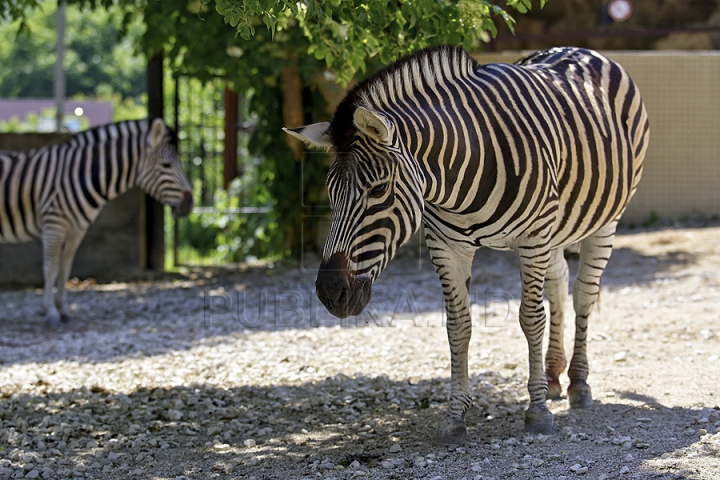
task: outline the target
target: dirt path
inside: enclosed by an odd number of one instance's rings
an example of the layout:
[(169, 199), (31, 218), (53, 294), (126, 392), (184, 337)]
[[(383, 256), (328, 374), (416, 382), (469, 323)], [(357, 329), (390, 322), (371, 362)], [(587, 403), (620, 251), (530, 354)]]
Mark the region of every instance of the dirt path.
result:
[(378, 281), (369, 313), (340, 325), (319, 306), (313, 294), (314, 266), (205, 272), (192, 272), (134, 284), (74, 285), (70, 294), (76, 320), (55, 333), (43, 330), (39, 290), (0, 291), (0, 478), (195, 478), (298, 479), (302, 478), (447, 479), (675, 478), (720, 479), (720, 225), (621, 234), (604, 279), (600, 309), (591, 320), (589, 350), (594, 407), (570, 412), (565, 399), (549, 403), (556, 420), (554, 435), (530, 437), (522, 433), (527, 365), (526, 345), (517, 322), (519, 279), (513, 255), (479, 251), (474, 270), (474, 329), (470, 360), (474, 405), (468, 416), (470, 443), (458, 449), (433, 446), (434, 429), (446, 410), (450, 355), (442, 322), (440, 287), (426, 256), (406, 251)]

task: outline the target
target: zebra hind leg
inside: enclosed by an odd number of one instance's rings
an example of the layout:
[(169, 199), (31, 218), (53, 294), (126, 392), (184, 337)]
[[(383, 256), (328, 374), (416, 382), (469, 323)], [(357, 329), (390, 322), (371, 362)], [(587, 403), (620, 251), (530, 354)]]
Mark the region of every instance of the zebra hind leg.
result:
[(548, 385), (547, 399), (556, 399), (561, 396), (562, 390), (559, 380), (560, 374), (564, 372), (567, 364), (564, 346), (564, 319), (565, 307), (568, 294), (569, 273), (563, 250), (561, 247), (551, 252), (550, 262), (545, 279), (545, 290), (550, 306), (550, 332), (545, 361), (546, 374)]
[(581, 408), (588, 407), (593, 404), (591, 389), (587, 382), (589, 371), (586, 347), (588, 320), (599, 294), (601, 276), (611, 254), (617, 222), (613, 222), (582, 241), (580, 255), (580, 262), (578, 275), (573, 287), (573, 298), (576, 317), (576, 327), (573, 354), (568, 371), (570, 382), (568, 389), (568, 399), (571, 408)]
[(535, 434), (551, 434), (553, 426), (553, 416), (546, 406), (546, 398), (548, 390), (548, 385), (543, 365), (543, 355), (542, 348), (546, 319), (546, 315), (543, 300), (543, 286), (550, 259), (550, 253), (548, 245), (528, 245), (516, 247), (516, 253), (519, 259), (522, 283), (522, 295), (519, 315), (521, 327), (528, 343), (529, 357), (529, 371), (528, 390), (530, 397), (530, 404), (525, 413), (525, 431)]
[(57, 328), (60, 324), (61, 320), (61, 316), (56, 304), (54, 291), (59, 274), (63, 245), (66, 237), (67, 229), (60, 225), (54, 224), (45, 224), (43, 228), (42, 238), (43, 256), (43, 266), (44, 286), (43, 301), (45, 308), (45, 321), (47, 326), (51, 328)]
[(467, 433), (465, 415), (472, 403), (469, 384), (468, 363), (468, 351), (472, 326), (469, 302), (469, 290), (471, 275), (471, 267), (475, 249), (449, 248), (447, 244), (436, 239), (432, 233), (426, 232), (426, 240), (433, 263), (442, 285), (447, 315), (447, 331), (451, 356), (451, 389), (447, 417), (447, 424), (441, 430), (436, 442), (441, 445), (458, 445), (467, 442)]
[(66, 285), (70, 275), (75, 254), (84, 236), (85, 232), (72, 229), (68, 232), (60, 259), (59, 272), (57, 282), (56, 305), (60, 313), (60, 321), (66, 324), (72, 319), (67, 309), (66, 295), (67, 293)]

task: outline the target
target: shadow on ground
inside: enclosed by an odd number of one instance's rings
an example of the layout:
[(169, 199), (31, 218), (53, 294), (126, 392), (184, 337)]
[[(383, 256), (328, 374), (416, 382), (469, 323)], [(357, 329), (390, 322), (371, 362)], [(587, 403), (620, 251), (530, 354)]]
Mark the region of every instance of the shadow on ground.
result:
[[(319, 477), (349, 478), (359, 471), (380, 473), (375, 478), (403, 478), (442, 475), (458, 479), (449, 471), (468, 472), (469, 465), (481, 465), (485, 475), (518, 478), (557, 478), (570, 472), (570, 467), (583, 457), (596, 477), (602, 473), (617, 474), (618, 462), (631, 468), (635, 478), (694, 478), (694, 473), (673, 465), (650, 468), (645, 461), (683, 455), (684, 450), (700, 442), (697, 434), (685, 431), (699, 411), (682, 408), (667, 408), (652, 398), (631, 398), (632, 404), (596, 402), (590, 409), (566, 411), (561, 400), (550, 405), (556, 412), (555, 435), (530, 440), (522, 434), (524, 405), (513, 399), (511, 393), (491, 386), (500, 376), (492, 374), (471, 377), (476, 401), (468, 416), (469, 442), (462, 450), (434, 446), (435, 427), (444, 417), (447, 380), (437, 378), (413, 384), (376, 377), (339, 375), (324, 381), (299, 385), (259, 386), (225, 389), (199, 385), (167, 389), (139, 390), (124, 396), (95, 387), (64, 393), (21, 394), (0, 398), (0, 450), (17, 471), (32, 463), (39, 470), (50, 468), (58, 478), (80, 472), (108, 479), (141, 478), (209, 477), (280, 479)], [(710, 459), (719, 456), (718, 445), (706, 444), (695, 454)], [(525, 455), (543, 461), (530, 471), (517, 470)], [(630, 454), (633, 460), (619, 460)]]

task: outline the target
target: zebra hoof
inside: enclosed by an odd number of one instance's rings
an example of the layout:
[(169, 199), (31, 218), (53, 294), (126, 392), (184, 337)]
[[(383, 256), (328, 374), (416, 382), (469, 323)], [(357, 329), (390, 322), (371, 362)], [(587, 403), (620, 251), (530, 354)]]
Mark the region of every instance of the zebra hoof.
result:
[(554, 400), (560, 398), (562, 393), (562, 388), (559, 382), (554, 382), (548, 381), (548, 391), (546, 395), (546, 400)]
[(589, 408), (593, 403), (592, 395), (590, 386), (584, 380), (577, 380), (570, 384), (567, 391), (569, 403), (571, 408)]
[(553, 415), (544, 404), (535, 406), (531, 405), (525, 413), (525, 432), (533, 434), (541, 434), (548, 435), (552, 433), (553, 427)]
[(45, 320), (46, 327), (53, 329), (57, 328), (60, 326), (61, 322), (61, 317), (59, 313), (54, 313), (56, 314), (50, 314), (46, 315)]
[(467, 440), (467, 429), (464, 421), (456, 422), (451, 423), (449, 427), (444, 429), (440, 432), (436, 442), (439, 445), (459, 445), (464, 444)]

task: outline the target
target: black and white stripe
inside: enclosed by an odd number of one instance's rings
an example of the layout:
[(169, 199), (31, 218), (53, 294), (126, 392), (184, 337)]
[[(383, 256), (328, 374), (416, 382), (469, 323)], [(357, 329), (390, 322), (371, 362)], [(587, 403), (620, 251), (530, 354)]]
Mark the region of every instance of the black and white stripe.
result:
[(0, 243), (19, 243), (41, 238), (43, 245), (44, 301), (47, 312), (46, 320), (52, 327), (69, 318), (65, 305), (65, 285), (68, 279), (74, 255), (86, 231), (106, 203), (136, 185), (164, 204), (172, 207), (174, 215), (186, 216), (192, 207), (191, 186), (182, 171), (179, 159), (172, 140), (173, 133), (161, 119), (144, 119), (104, 125), (76, 134), (63, 143), (23, 152), (0, 152)]
[[(529, 406), (525, 417), (528, 432), (550, 432), (554, 419), (545, 404), (546, 396), (560, 395), (558, 377), (567, 364), (562, 343), (563, 306), (567, 293), (568, 272), (561, 248), (581, 240), (581, 264), (573, 292), (576, 315), (575, 347), (569, 369), (568, 397), (573, 408), (591, 404), (586, 349), (587, 321), (599, 291), (600, 276), (610, 256), (616, 225), (638, 185), (649, 136), (647, 113), (637, 88), (621, 66), (593, 51), (574, 48), (556, 48), (535, 53), (513, 64), (478, 65), (462, 48), (438, 46), (402, 59), (354, 87), (338, 108), (332, 123), (317, 124), (287, 131), (319, 148), (334, 148), (338, 155), (327, 178), (333, 219), (316, 285), (319, 297), (331, 313), (341, 316), (360, 313), (370, 299), (371, 285), (403, 242), (424, 223), (427, 243), (443, 288), (447, 312), (452, 374), (448, 425), (439, 438), (441, 443), (460, 443), (466, 439), (464, 416), (471, 403), (468, 381), (467, 353), (471, 332), (469, 290), (473, 253), (481, 246), (514, 251), (519, 259), (522, 284), (520, 322), (529, 344)], [(550, 342), (544, 371), (542, 345), (546, 316), (542, 301), (546, 290), (551, 304)]]

